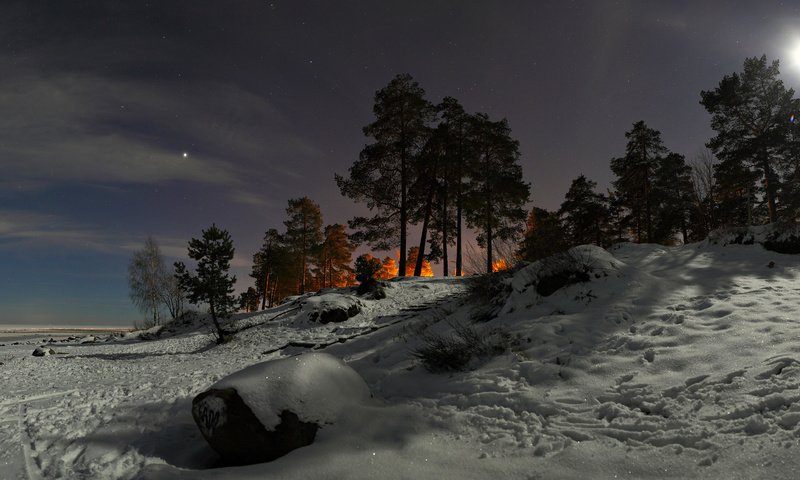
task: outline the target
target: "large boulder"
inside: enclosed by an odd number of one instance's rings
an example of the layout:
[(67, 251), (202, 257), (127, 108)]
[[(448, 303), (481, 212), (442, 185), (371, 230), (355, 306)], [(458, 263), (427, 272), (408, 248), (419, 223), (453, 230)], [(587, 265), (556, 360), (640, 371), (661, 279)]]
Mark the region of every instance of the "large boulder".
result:
[(309, 297), (303, 305), (303, 308), (306, 312), (308, 320), (325, 324), (330, 323), (340, 323), (345, 321), (352, 317), (361, 313), (361, 302), (356, 298), (351, 295), (345, 295), (338, 293), (330, 293)]
[(214, 450), (229, 464), (240, 465), (271, 461), (295, 449), (312, 443), (318, 430), (334, 423), (347, 406), (367, 401), (371, 396), (368, 387), (359, 374), (335, 357), (322, 353), (310, 353), (303, 355), (255, 364), (224, 378), (193, 399), (192, 414), (203, 435)]

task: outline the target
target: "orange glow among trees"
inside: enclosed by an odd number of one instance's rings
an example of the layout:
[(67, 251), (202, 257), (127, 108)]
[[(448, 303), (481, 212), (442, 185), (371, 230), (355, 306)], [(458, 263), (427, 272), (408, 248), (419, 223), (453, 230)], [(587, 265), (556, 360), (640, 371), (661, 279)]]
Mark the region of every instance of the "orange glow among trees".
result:
[(496, 272), (509, 269), (512, 266), (503, 258), (500, 259), (492, 262), (492, 272)]

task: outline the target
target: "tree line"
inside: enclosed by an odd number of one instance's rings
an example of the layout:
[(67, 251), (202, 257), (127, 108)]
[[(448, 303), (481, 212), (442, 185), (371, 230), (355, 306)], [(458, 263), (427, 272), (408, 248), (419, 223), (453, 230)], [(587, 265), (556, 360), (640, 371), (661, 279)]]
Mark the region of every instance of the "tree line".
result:
[(428, 100), (422, 87), (409, 74), (401, 74), (391, 80), (387, 86), (376, 92), (373, 110), (376, 119), (362, 130), (371, 139), (349, 170), (348, 175), (335, 175), (336, 182), (343, 195), (365, 205), (373, 215), (369, 217), (359, 216), (348, 222), (355, 241), (382, 251), (399, 249), (398, 276), (408, 273), (408, 225), (421, 225), (413, 276), (421, 275), (425, 260), (442, 262), (444, 276), (449, 275), (450, 247), (455, 247), (455, 275), (460, 276), (463, 271), (463, 238), (465, 226), (476, 230), (478, 243), (487, 251), (487, 272), (492, 270), (493, 244), (496, 239), (509, 240), (521, 233), (531, 186), (523, 181), (518, 140), (513, 139), (507, 119), (493, 120), (485, 113), (468, 114), (455, 98), (447, 97), (435, 105)]
[[(525, 219), (531, 185), (522, 180), (519, 147), (506, 120), (493, 120), (484, 113), (468, 114), (455, 98), (447, 97), (435, 105), (425, 98), (425, 91), (408, 75), (403, 73), (375, 93), (374, 121), (362, 129), (369, 140), (346, 175), (334, 175), (341, 194), (367, 206), (372, 216), (358, 216), (347, 222), (352, 234), (341, 224), (323, 225), (320, 206), (308, 197), (289, 199), (282, 231), (267, 229), (262, 246), (253, 256), (252, 285), (238, 297), (238, 308), (251, 311), (272, 306), (287, 296), (354, 283), (353, 252), (360, 243), (382, 251), (398, 249), (398, 260), (361, 255), (355, 265), (377, 277), (420, 275), (430, 270), (430, 261), (440, 261), (447, 277), (451, 247), (455, 247), (455, 275), (463, 275), (463, 237), (465, 228), (475, 229), (479, 245), (486, 250), (486, 272), (492, 272), (495, 241), (515, 241)], [(800, 102), (779, 78), (779, 62), (762, 57), (745, 59), (743, 71), (724, 76), (715, 89), (701, 92), (701, 103), (710, 114), (715, 135), (707, 144), (708, 150), (691, 163), (665, 146), (659, 131), (638, 120), (625, 135), (627, 142), (624, 155), (611, 159), (612, 188), (597, 193), (597, 183), (581, 175), (573, 180), (558, 211), (535, 207), (528, 212), (518, 256), (529, 260), (545, 257), (574, 245), (593, 243), (604, 247), (623, 241), (671, 244), (701, 240), (714, 228), (777, 222), (796, 222), (800, 213), (800, 139), (797, 131)], [(218, 322), (237, 307), (232, 293), (235, 280), (228, 272), (234, 251), (229, 233), (213, 225), (189, 243), (188, 255), (197, 263), (194, 274), (178, 261), (170, 272), (152, 238), (132, 258), (128, 272), (132, 300), (146, 314), (148, 324), (160, 324), (167, 311), (174, 318), (183, 314), (185, 301), (207, 304), (221, 340), (225, 335)], [(420, 225), (419, 244), (408, 247), (408, 226)]]
[(610, 160), (610, 168), (614, 176), (612, 187), (605, 192), (596, 192), (597, 183), (581, 175), (573, 180), (559, 209), (555, 212), (534, 207), (528, 215), (526, 231), (518, 254), (525, 259), (542, 258), (575, 245), (590, 243), (606, 247), (613, 243), (626, 241), (668, 244), (703, 240), (715, 227), (734, 227), (777, 222), (796, 222), (800, 213), (800, 137), (797, 129), (800, 122), (800, 102), (779, 78), (779, 61), (768, 62), (766, 56), (746, 58), (742, 71), (724, 76), (715, 89), (700, 92), (700, 102), (711, 115), (711, 125), (716, 134), (706, 145), (709, 149), (689, 164), (683, 155), (670, 151), (663, 143), (660, 132), (638, 120), (626, 134), (627, 143), (624, 155)]

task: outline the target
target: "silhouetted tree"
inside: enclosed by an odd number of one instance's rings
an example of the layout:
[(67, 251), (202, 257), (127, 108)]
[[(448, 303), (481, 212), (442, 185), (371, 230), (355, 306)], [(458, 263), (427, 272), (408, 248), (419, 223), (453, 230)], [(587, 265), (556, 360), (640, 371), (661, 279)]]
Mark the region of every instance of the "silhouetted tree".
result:
[(350, 242), (344, 226), (340, 224), (333, 224), (325, 227), (323, 240), (317, 252), (317, 274), (321, 288), (337, 286), (345, 286), (353, 281), (352, 255), (356, 247)]
[(776, 60), (770, 63), (764, 55), (759, 58), (754, 57), (745, 59), (742, 72), (724, 76), (715, 89), (701, 92), (701, 103), (712, 116), (711, 125), (717, 134), (707, 145), (721, 161), (717, 166), (717, 181), (724, 199), (721, 203), (724, 217), (740, 220), (742, 210), (752, 212), (750, 205), (756, 188), (751, 172), (757, 172), (762, 181), (769, 223), (778, 220), (779, 177), (777, 169), (787, 158), (791, 124), (790, 120), (800, 109), (800, 104), (797, 99), (793, 99), (794, 91), (785, 87), (782, 81), (778, 79), (780, 63)]
[(718, 195), (714, 173), (714, 158), (710, 151), (704, 151), (696, 157), (690, 166), (692, 170), (691, 178), (693, 209), (690, 216), (690, 230), (692, 234), (691, 241), (698, 241), (706, 238), (709, 232), (717, 227), (717, 216), (718, 212), (717, 199)]
[(286, 230), (284, 237), (285, 244), (294, 256), (297, 262), (298, 280), (298, 294), (305, 294), (308, 271), (308, 260), (311, 253), (322, 241), (322, 218), (319, 205), (307, 197), (294, 199), (289, 199), (286, 211), (288, 218), (284, 223)]
[(652, 185), (654, 173), (662, 156), (666, 153), (666, 149), (663, 145), (659, 131), (647, 127), (644, 121), (635, 122), (632, 129), (624, 134), (628, 140), (625, 157), (616, 158), (611, 161), (611, 169), (617, 178), (613, 183), (618, 195), (618, 199), (623, 206), (629, 210), (630, 214), (627, 218), (629, 225), (635, 228), (637, 243), (652, 241)]
[(253, 312), (257, 310), (259, 301), (259, 295), (256, 291), (254, 287), (249, 287), (246, 291), (241, 293), (239, 299), (239, 309), (248, 312)]
[(279, 261), (279, 256), (286, 252), (283, 246), (284, 241), (282, 235), (275, 229), (270, 229), (265, 232), (262, 248), (253, 255), (253, 267), (250, 275), (255, 281), (255, 289), (261, 301), (261, 309), (266, 308), (267, 304), (271, 307), (274, 299), (270, 295), (275, 286), (277, 280), (276, 273)]
[(382, 264), (380, 260), (368, 254), (363, 254), (356, 258), (354, 268), (355, 266), (355, 272), (358, 280), (362, 282), (370, 278), (375, 278), (382, 269)]
[(675, 153), (670, 153), (661, 158), (654, 174), (652, 197), (656, 212), (654, 218), (653, 238), (651, 242), (668, 244), (673, 243), (676, 233), (680, 232), (684, 243), (689, 241), (689, 222), (691, 213), (693, 189), (692, 184), (692, 168), (687, 165), (683, 156)]
[(550, 212), (542, 208), (534, 207), (528, 214), (524, 236), (520, 247), (519, 256), (524, 260), (533, 261), (550, 256), (568, 249), (567, 238), (560, 221), (559, 216), (556, 212)]
[(425, 98), (424, 90), (407, 74), (397, 76), (384, 88), (376, 92), (374, 108), (375, 121), (364, 128), (364, 134), (375, 141), (365, 146), (356, 162), (350, 167), (348, 179), (336, 174), (336, 182), (342, 194), (358, 202), (364, 202), (371, 211), (377, 211), (373, 218), (357, 217), (348, 223), (350, 228), (357, 232), (352, 236), (357, 243), (365, 242), (377, 250), (388, 250), (400, 246), (400, 275), (404, 274), (406, 265), (407, 227), (409, 220), (409, 190), (415, 179), (415, 161), (427, 139), (434, 114), (432, 106)]
[(225, 230), (217, 228), (213, 223), (208, 229), (202, 231), (202, 239), (191, 238), (188, 248), (188, 257), (197, 262), (195, 274), (188, 272), (184, 262), (175, 262), (176, 277), (181, 287), (187, 292), (189, 301), (194, 304), (204, 303), (208, 304), (210, 314), (216, 331), (218, 344), (227, 341), (227, 335), (219, 321), (228, 317), (235, 308), (236, 300), (232, 294), (236, 277), (228, 274), (230, 263), (234, 255), (234, 247), (229, 233)]
[(473, 121), (456, 99), (446, 96), (437, 108), (440, 118), (440, 122), (434, 134), (437, 139), (440, 153), (438, 175), (438, 188), (435, 198), (436, 202), (434, 210), (436, 219), (432, 226), (430, 259), (441, 260), (443, 265), (443, 276), (449, 275), (449, 260), (448, 247), (454, 243), (456, 247), (455, 262), (455, 276), (461, 276), (463, 268), (463, 218), (468, 187), (465, 180), (471, 164), (477, 161), (472, 136)]
[(596, 182), (587, 179), (584, 175), (580, 176), (573, 180), (558, 213), (562, 219), (563, 230), (570, 245), (579, 245), (593, 243), (599, 246), (603, 246), (603, 226), (606, 220), (607, 212), (604, 196), (593, 191), (596, 187)]
[(469, 178), (469, 208), (466, 213), (467, 224), (478, 231), (477, 240), (480, 246), (486, 249), (487, 259), (487, 273), (493, 272), (493, 255), (492, 244), (495, 238), (506, 240), (514, 239), (521, 232), (526, 213), (523, 207), (530, 197), (530, 186), (522, 179), (522, 170), (519, 162), (519, 143), (511, 137), (511, 132), (506, 119), (497, 122), (491, 121), (486, 114), (478, 114), (473, 117), (472, 129), (476, 160), (470, 167)]

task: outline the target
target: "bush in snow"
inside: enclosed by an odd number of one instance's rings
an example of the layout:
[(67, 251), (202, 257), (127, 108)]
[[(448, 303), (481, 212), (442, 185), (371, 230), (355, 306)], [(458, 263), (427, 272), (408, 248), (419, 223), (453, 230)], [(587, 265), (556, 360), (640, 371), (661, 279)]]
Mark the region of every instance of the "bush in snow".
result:
[(800, 226), (793, 224), (786, 224), (776, 223), (768, 225), (745, 227), (732, 227), (715, 230), (709, 234), (708, 241), (713, 244), (728, 245), (752, 245), (756, 243), (760, 244), (767, 250), (787, 254), (800, 254)]
[(386, 298), (386, 294), (385, 289), (382, 283), (375, 279), (375, 276), (382, 270), (383, 266), (380, 260), (369, 255), (365, 254), (358, 257), (355, 262), (355, 268), (356, 278), (360, 283), (357, 289), (358, 296), (367, 296), (377, 300)]
[(488, 321), (496, 317), (499, 310), (505, 303), (511, 291), (510, 282), (514, 272), (514, 268), (501, 271), (473, 276), (468, 280), (467, 287), (467, 294), (469, 301), (473, 304), (478, 306), (478, 310), (473, 315), (474, 320), (483, 322)]
[(544, 296), (550, 296), (558, 290), (567, 286), (590, 281), (591, 276), (595, 269), (594, 261), (587, 255), (585, 255), (576, 249), (571, 249), (566, 251), (541, 260), (542, 275), (540, 276), (536, 285), (536, 290), (539, 295)]
[(461, 323), (451, 323), (452, 334), (442, 334), (426, 333), (422, 335), (423, 345), (414, 351), (413, 355), (421, 360), (427, 370), (433, 372), (466, 370), (473, 359), (491, 355), (499, 355), (506, 351), (510, 344), (510, 335), (498, 329), (485, 330)]

